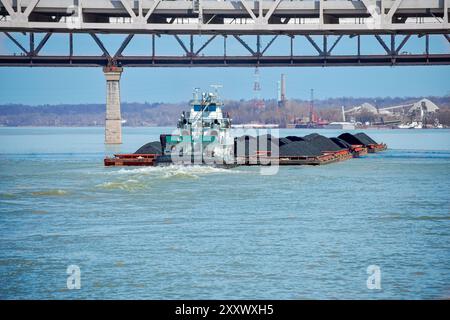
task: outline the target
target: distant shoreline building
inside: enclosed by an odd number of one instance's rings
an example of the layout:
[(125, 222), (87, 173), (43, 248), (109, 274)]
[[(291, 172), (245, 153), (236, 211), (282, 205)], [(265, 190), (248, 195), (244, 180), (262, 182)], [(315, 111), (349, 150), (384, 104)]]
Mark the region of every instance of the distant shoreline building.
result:
[(399, 128), (421, 128), (425, 127), (432, 128), (437, 128), (441, 127), (438, 120), (439, 107), (434, 103), (428, 99), (424, 98), (416, 102), (379, 108), (374, 106), (369, 103), (364, 103), (345, 111), (345, 114), (350, 115), (353, 119), (366, 125), (380, 126), (381, 125), (396, 126)]

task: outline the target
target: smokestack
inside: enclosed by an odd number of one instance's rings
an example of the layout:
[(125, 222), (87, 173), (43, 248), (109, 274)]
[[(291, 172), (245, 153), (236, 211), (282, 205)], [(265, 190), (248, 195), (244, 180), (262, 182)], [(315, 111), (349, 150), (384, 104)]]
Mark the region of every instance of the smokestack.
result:
[(286, 98), (286, 90), (285, 75), (283, 74), (281, 74), (281, 81), (279, 81), (277, 82), (278, 100), (278, 105), (279, 107), (283, 107), (285, 106)]
[(281, 85), (280, 81), (277, 81), (277, 100), (280, 105), (281, 99)]
[(281, 101), (284, 103), (286, 100), (286, 87), (285, 78), (285, 74), (281, 74)]
[(343, 122), (346, 122), (346, 120), (344, 106), (342, 106), (342, 114)]

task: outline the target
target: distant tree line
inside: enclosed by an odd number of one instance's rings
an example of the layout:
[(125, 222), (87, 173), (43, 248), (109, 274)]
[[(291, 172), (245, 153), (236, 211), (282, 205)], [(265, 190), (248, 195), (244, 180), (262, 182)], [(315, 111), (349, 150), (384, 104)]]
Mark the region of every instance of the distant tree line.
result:
[[(42, 105), (34, 106), (14, 104), (0, 105), (0, 126), (103, 126), (105, 121), (105, 104), (76, 104)], [(309, 117), (311, 101), (293, 99), (288, 101), (284, 107), (279, 107), (276, 100), (265, 100), (263, 109), (253, 100), (226, 100), (224, 110), (230, 113), (234, 123), (271, 123), (278, 124), (283, 127), (297, 119)], [(188, 102), (174, 103), (160, 103), (122, 103), (122, 119), (126, 120), (125, 126), (174, 126), (182, 111), (189, 109)], [(318, 100), (314, 101), (315, 116), (328, 121), (342, 121), (341, 105), (349, 108), (367, 102), (379, 107), (384, 107), (415, 102), (424, 97), (404, 97), (362, 98), (343, 97)], [(443, 97), (425, 97), (436, 103), (440, 108), (439, 119), (442, 124), (450, 125), (450, 96)], [(365, 115), (369, 118), (374, 115)]]

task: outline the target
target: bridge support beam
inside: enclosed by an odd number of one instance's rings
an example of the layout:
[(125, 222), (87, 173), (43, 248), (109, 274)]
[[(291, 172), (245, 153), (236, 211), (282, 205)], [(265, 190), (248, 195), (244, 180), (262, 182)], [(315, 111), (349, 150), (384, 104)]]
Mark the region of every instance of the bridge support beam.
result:
[(105, 67), (103, 70), (106, 80), (107, 87), (106, 104), (105, 138), (105, 144), (121, 144), (122, 142), (121, 118), (120, 99), (120, 80), (123, 68), (118, 67)]

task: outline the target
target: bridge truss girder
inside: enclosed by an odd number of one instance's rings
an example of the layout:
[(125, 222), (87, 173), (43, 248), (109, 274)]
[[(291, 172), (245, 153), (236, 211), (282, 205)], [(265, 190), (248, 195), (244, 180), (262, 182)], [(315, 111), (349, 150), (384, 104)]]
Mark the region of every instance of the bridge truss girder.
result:
[[(12, 33), (4, 32), (7, 38), (20, 50), (20, 54), (0, 55), (0, 67), (13, 66), (56, 67), (103, 67), (108, 66), (131, 67), (229, 67), (270, 66), (379, 66), (406, 65), (450, 65), (450, 52), (437, 54), (430, 51), (430, 34), (420, 34), (416, 36), (425, 39), (422, 54), (404, 54), (401, 50), (414, 36), (410, 34), (406, 35), (400, 40), (399, 35), (393, 34), (387, 35), (388, 40), (377, 34), (369, 36), (374, 37), (384, 51), (384, 54), (361, 54), (361, 35), (353, 35), (348, 37), (356, 39), (355, 53), (351, 54), (334, 54), (334, 50), (339, 44), (344, 35), (340, 35), (331, 41), (327, 35), (321, 36), (321, 43), (309, 35), (273, 35), (263, 47), (260, 35), (253, 35), (256, 45), (251, 45), (239, 35), (209, 35), (207, 40), (196, 47), (194, 34), (189, 36), (188, 41), (183, 41), (179, 35), (168, 35), (174, 38), (179, 45), (180, 54), (170, 56), (157, 54), (157, 43), (160, 36), (155, 34), (149, 35), (151, 43), (151, 49), (148, 55), (124, 55), (124, 52), (133, 40), (136, 34), (128, 34), (115, 52), (110, 52), (105, 45), (98, 34), (94, 33), (89, 34), (93, 41), (98, 47), (102, 54), (97, 56), (74, 55), (74, 34), (68, 32), (67, 55), (46, 55), (41, 53), (52, 36), (52, 32), (46, 32), (40, 41), (35, 41), (35, 32), (27, 32), (28, 46), (23, 45)], [(300, 37), (305, 38), (317, 54), (311, 55), (294, 55), (294, 40)], [(289, 37), (289, 46), (284, 54), (275, 56), (266, 54), (278, 37)], [(227, 37), (233, 37), (245, 52), (239, 55), (228, 55), (227, 50)], [(217, 38), (222, 38), (221, 55), (203, 55), (204, 50)], [(442, 37), (450, 44), (450, 35), (444, 33)]]

